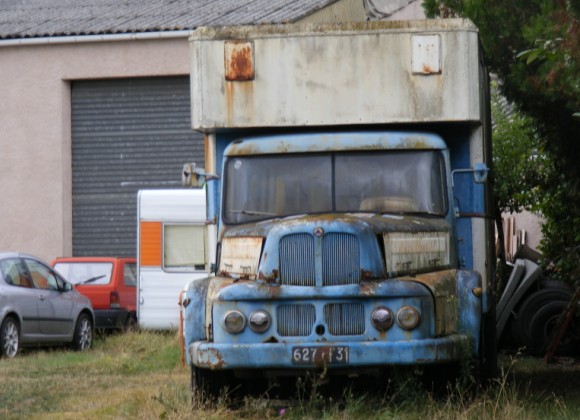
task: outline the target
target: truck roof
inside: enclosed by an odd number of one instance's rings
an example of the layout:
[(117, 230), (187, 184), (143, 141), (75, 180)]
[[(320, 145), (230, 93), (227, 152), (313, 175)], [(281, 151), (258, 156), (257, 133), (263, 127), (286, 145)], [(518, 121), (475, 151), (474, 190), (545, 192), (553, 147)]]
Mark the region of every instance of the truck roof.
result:
[(421, 150), (432, 149), (443, 149), (447, 147), (444, 141), (437, 135), (429, 133), (411, 132), (342, 132), (338, 133), (321, 133), (293, 134), (243, 138), (235, 141), (226, 148), (224, 155), (231, 156), (283, 153), (323, 152), (328, 150), (337, 151), (360, 150), (411, 149)]

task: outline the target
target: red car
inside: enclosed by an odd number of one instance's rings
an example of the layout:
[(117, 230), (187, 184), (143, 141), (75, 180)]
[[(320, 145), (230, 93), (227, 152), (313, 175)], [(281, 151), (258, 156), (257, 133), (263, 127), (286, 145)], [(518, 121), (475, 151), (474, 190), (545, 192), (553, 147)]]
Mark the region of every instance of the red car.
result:
[(54, 260), (51, 265), (82, 294), (89, 298), (94, 309), (95, 319), (95, 328), (100, 329), (124, 329), (137, 324), (136, 307), (136, 258), (98, 257), (62, 257)]

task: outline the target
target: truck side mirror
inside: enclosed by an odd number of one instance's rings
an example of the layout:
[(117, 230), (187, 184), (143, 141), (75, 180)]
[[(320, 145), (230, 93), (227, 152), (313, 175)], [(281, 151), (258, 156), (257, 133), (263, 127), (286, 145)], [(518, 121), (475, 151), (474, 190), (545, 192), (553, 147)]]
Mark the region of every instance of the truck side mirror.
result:
[(472, 168), (464, 169), (456, 169), (452, 171), (452, 186), (454, 186), (454, 178), (455, 174), (460, 173), (473, 173), (474, 182), (479, 184), (484, 183), (487, 181), (488, 174), (489, 170), (485, 163), (479, 162), (474, 164)]
[(486, 183), (489, 170), (489, 169), (484, 163), (478, 162), (480, 163), (475, 163), (473, 168), (474, 182), (477, 183)]
[(214, 174), (209, 174), (205, 172), (204, 168), (197, 168), (195, 162), (190, 163), (183, 164), (182, 177), (182, 186), (187, 187), (200, 188), (204, 186), (206, 181), (218, 179), (220, 178)]

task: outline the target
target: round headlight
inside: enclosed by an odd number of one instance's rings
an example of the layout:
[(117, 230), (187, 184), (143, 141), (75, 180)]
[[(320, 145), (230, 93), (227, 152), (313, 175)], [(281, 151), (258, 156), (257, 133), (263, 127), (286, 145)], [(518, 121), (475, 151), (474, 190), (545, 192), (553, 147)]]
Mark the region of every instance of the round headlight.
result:
[(226, 330), (231, 333), (234, 334), (240, 333), (245, 328), (246, 320), (244, 315), (240, 312), (236, 310), (227, 312), (224, 318), (224, 325)]
[(406, 330), (410, 330), (414, 328), (419, 324), (420, 318), (419, 312), (414, 307), (408, 306), (400, 308), (397, 314), (397, 322), (400, 327)]
[(392, 312), (389, 308), (385, 307), (379, 307), (374, 309), (371, 315), (371, 321), (374, 327), (380, 331), (385, 331), (392, 326), (394, 321), (394, 317)]
[(254, 331), (260, 333), (265, 332), (269, 328), (271, 323), (269, 314), (263, 310), (253, 312), (248, 318), (250, 328)]

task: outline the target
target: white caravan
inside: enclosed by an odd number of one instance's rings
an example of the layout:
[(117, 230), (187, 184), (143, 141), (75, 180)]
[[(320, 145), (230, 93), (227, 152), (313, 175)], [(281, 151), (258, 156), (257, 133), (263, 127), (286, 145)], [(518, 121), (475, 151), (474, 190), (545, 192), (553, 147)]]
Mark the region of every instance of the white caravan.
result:
[(180, 295), (185, 286), (194, 279), (208, 276), (210, 264), (213, 258), (209, 250), (213, 249), (215, 244), (208, 243), (206, 220), (206, 194), (204, 189), (170, 189), (166, 190), (141, 190), (138, 194), (138, 262), (138, 282), (137, 307), (139, 327), (145, 329), (165, 330), (178, 328), (180, 321)]

